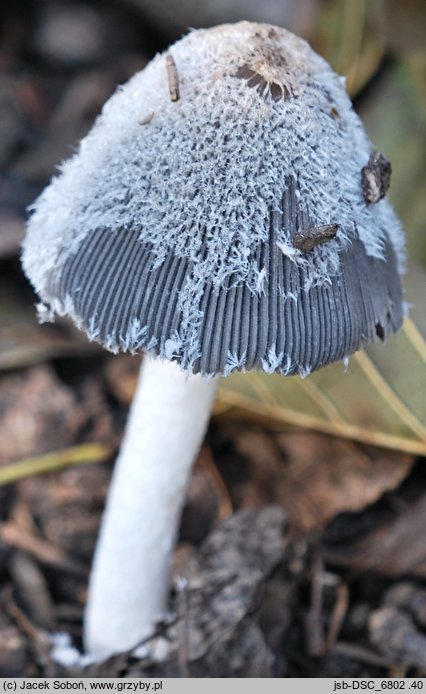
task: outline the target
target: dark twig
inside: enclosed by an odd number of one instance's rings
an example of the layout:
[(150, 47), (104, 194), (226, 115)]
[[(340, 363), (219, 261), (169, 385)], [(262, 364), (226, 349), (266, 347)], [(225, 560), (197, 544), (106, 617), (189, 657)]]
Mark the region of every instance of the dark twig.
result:
[(166, 55), (166, 64), (167, 74), (169, 86), (169, 90), (171, 101), (175, 102), (179, 100), (180, 97), (179, 82), (178, 74), (175, 62), (171, 54)]

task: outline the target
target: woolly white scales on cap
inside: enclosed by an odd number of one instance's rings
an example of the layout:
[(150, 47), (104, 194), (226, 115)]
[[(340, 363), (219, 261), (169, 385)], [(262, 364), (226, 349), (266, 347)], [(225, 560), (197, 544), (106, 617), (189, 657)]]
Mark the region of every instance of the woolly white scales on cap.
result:
[[(91, 132), (34, 205), (23, 253), (23, 266), (49, 312), (70, 315), (89, 335), (113, 351), (144, 349), (177, 361), (189, 371), (226, 374), (234, 369), (257, 368), (284, 373), (305, 373), (358, 349), (363, 341), (383, 337), (401, 327), (402, 303), (397, 267), (403, 257), (403, 237), (398, 221), (386, 200), (368, 205), (363, 196), (360, 171), (368, 162), (372, 148), (344, 90), (341, 78), (302, 40), (281, 28), (243, 22), (190, 33), (134, 77), (106, 103)], [(337, 236), (307, 253), (295, 247), (293, 239), (296, 230), (338, 224)]]

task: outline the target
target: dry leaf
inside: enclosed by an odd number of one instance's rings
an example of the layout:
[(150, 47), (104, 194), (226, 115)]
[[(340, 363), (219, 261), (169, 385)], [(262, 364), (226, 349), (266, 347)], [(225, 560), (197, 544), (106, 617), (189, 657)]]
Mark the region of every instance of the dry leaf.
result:
[(426, 494), (419, 499), (402, 508), (395, 518), (379, 527), (375, 525), (373, 530), (361, 539), (351, 543), (347, 543), (342, 547), (325, 547), (323, 554), (325, 559), (339, 565), (348, 566), (358, 571), (373, 571), (389, 576), (411, 575), (426, 578), (426, 545), (424, 537), (424, 529), (426, 525)]
[(320, 532), (338, 513), (361, 510), (381, 497), (383, 493), (397, 487), (411, 470), (412, 456), (374, 449), (374, 455), (367, 449), (346, 441), (308, 432), (290, 432), (271, 435), (254, 427), (242, 429), (234, 438), (237, 451), (244, 456), (249, 467), (248, 474), (239, 486), (239, 501), (244, 505), (262, 505), (266, 503), (279, 503), (285, 508), (292, 525), (305, 532), (312, 531)]

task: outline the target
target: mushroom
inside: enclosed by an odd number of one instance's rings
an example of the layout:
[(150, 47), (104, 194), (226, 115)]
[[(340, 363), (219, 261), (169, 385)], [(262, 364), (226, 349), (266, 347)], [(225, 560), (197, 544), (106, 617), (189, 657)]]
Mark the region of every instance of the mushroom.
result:
[(40, 312), (45, 319), (67, 315), (93, 339), (111, 351), (147, 352), (110, 488), (90, 581), (84, 638), (88, 651), (100, 658), (132, 647), (149, 634), (166, 609), (169, 567), (190, 470), (204, 436), (219, 377), (252, 369), (303, 376), (335, 360), (344, 360), (366, 342), (383, 339), (400, 328), (404, 312), (399, 275), (404, 256), (402, 229), (387, 200), (374, 202), (364, 199), (362, 169), (371, 161), (372, 147), (346, 95), (342, 79), (302, 40), (282, 28), (245, 22), (191, 32), (127, 82), (105, 105), (91, 132), (34, 204), (23, 249), (23, 268), (41, 299)]

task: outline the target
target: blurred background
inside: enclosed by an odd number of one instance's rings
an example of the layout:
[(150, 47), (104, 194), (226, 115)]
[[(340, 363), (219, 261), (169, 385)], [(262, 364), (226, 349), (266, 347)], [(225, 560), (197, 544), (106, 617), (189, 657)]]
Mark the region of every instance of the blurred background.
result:
[[(115, 450), (119, 443), (138, 368), (138, 359), (106, 355), (65, 322), (52, 326), (37, 325), (32, 291), (21, 273), (19, 257), (27, 209), (66, 157), (70, 156), (115, 88), (189, 29), (245, 19), (281, 25), (303, 37), (347, 79), (347, 89), (376, 149), (384, 152), (394, 166), (389, 196), (406, 229), (408, 250), (407, 301), (414, 306), (403, 333), (382, 352), (373, 348), (355, 358), (346, 380), (342, 380), (342, 369), (328, 368), (308, 379), (252, 380), (249, 387), (230, 377), (220, 393), (208, 440), (197, 462), (183, 519), (176, 563), (180, 568), (225, 521), (245, 509), (261, 510), (273, 502), (284, 508), (288, 518), (287, 554), (272, 563), (276, 573), (256, 579), (249, 611), (260, 602), (261, 612), (246, 621), (252, 642), (236, 622), (226, 638), (218, 623), (215, 644), (183, 664), (179, 644), (167, 670), (134, 670), (126, 663), (127, 672), (178, 676), (188, 671), (199, 676), (351, 676), (426, 675), (426, 477), (421, 459), (426, 453), (425, 420), (426, 236), (426, 3), (422, 0), (86, 0), (3, 0), (0, 9), (0, 676), (58, 674), (43, 637), (43, 630), (66, 630), (79, 645), (88, 571)], [(236, 655), (223, 664), (223, 648)], [(116, 676), (116, 665), (110, 664), (106, 676)], [(252, 648), (264, 656), (252, 660)], [(183, 619), (196, 622), (196, 611)]]

